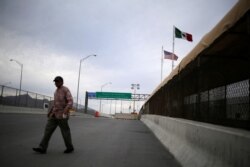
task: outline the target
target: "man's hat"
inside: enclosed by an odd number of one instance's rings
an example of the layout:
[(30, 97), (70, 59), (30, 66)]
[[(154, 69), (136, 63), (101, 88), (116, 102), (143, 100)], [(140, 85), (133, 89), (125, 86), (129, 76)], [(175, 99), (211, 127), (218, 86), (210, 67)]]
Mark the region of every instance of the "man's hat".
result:
[(63, 78), (60, 76), (56, 76), (54, 80), (52, 81), (62, 81), (63, 83)]

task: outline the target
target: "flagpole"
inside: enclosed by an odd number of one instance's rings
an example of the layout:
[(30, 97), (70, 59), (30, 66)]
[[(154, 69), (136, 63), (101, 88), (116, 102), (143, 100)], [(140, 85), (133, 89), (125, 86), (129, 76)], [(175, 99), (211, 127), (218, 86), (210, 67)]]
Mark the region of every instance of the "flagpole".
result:
[(161, 81), (162, 83), (162, 79), (163, 67), (163, 47), (162, 45), (162, 49), (161, 60)]
[(173, 53), (172, 56), (172, 70), (173, 72), (174, 64), (174, 53), (175, 55), (174, 51), (175, 39), (175, 26), (173, 26), (173, 40), (172, 53)]

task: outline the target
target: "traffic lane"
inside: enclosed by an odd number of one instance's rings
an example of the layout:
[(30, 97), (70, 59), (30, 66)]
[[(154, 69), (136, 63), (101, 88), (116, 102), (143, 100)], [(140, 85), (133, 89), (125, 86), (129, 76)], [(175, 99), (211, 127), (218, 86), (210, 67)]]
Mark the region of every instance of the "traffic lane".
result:
[(43, 115), (13, 114), (0, 114), (0, 126), (1, 130), (0, 135), (0, 141), (2, 145), (0, 147), (0, 162), (1, 166), (9, 166), (7, 167), (25, 165), (26, 167), (59, 166), (63, 167), (66, 166), (77, 167), (82, 166), (97, 167), (102, 166), (126, 167), (141, 166), (145, 167), (156, 166), (167, 166), (171, 167), (180, 166), (171, 154), (163, 146), (143, 123), (139, 121), (129, 120), (118, 120), (98, 118), (84, 118), (72, 117), (69, 122), (71, 129), (72, 137), (75, 150), (74, 154), (62, 154), (65, 147), (59, 128), (58, 127), (51, 139), (47, 154), (41, 155), (33, 152), (31, 148), (38, 145), (42, 137), (47, 118)]

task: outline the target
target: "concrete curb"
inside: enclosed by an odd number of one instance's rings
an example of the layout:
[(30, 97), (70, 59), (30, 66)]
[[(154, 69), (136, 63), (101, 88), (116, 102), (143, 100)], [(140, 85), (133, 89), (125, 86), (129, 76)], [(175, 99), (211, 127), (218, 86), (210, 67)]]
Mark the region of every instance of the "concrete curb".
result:
[(152, 131), (155, 135), (164, 145), (176, 158), (182, 166), (187, 167), (211, 167), (209, 166), (218, 167), (226, 167), (237, 166), (246, 167), (250, 166), (250, 132), (248, 131), (237, 129), (224, 127), (210, 124), (197, 122), (188, 120), (166, 117), (154, 115), (142, 115), (141, 121), (145, 123)]

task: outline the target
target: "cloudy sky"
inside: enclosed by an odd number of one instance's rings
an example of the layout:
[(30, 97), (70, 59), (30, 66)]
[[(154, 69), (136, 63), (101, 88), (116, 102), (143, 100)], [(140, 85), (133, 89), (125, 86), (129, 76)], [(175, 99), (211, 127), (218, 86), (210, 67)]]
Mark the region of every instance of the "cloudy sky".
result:
[[(236, 0), (123, 0), (0, 0), (0, 85), (6, 84), (11, 87), (19, 88), (20, 74), (20, 66), (16, 63), (8, 60), (15, 59), (23, 64), (23, 76), (22, 89), (46, 95), (52, 96), (55, 89), (53, 78), (58, 75), (63, 76), (66, 86), (70, 88), (73, 96), (76, 97), (77, 91), (77, 84), (80, 59), (95, 53), (98, 57), (90, 57), (82, 62), (80, 86), (80, 95), (81, 103), (83, 103), (85, 90), (93, 92), (100, 91), (102, 85), (110, 81), (113, 84), (104, 86), (102, 91), (123, 92), (131, 92), (131, 84), (136, 83), (140, 84), (140, 89), (137, 93), (150, 94), (157, 86), (161, 80), (161, 49), (163, 45), (165, 50), (172, 51), (173, 33), (173, 25), (184, 31), (193, 35), (193, 42), (189, 42), (182, 39), (175, 39), (175, 54), (180, 58), (175, 62), (175, 66), (189, 53), (205, 34), (209, 32), (237, 2)], [(171, 61), (164, 59), (163, 78), (170, 74), (171, 70)], [(98, 109), (98, 104), (90, 103), (92, 107)]]

